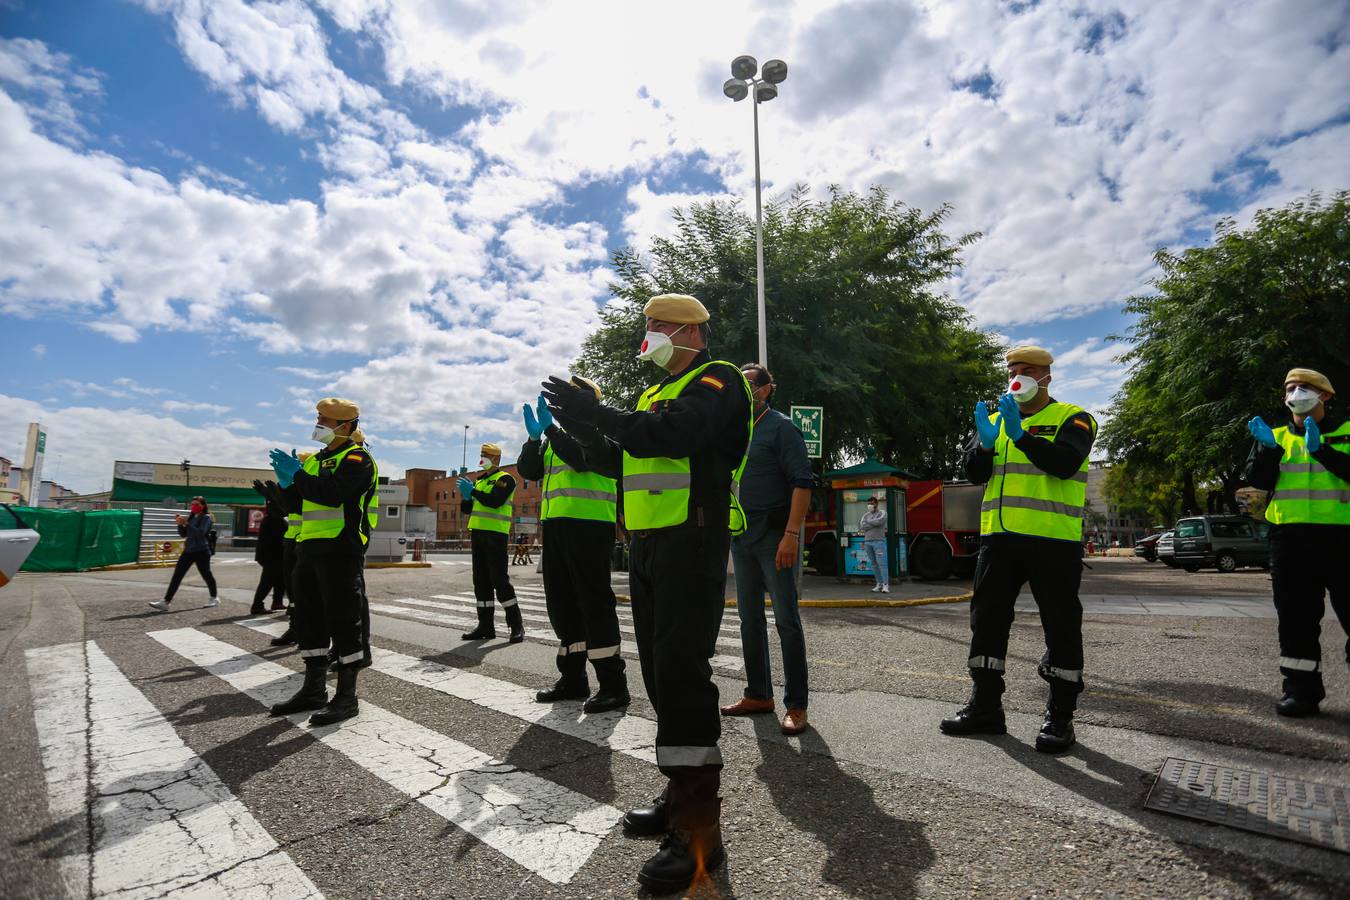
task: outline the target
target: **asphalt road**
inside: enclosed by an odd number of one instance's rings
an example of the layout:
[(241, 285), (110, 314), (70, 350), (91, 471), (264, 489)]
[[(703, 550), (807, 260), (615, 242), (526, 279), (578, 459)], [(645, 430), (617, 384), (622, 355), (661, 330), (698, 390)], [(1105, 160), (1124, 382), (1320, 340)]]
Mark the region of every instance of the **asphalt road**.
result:
[[(361, 678), (362, 715), (340, 727), (316, 730), (262, 713), (271, 696), (289, 693), (301, 667), (295, 654), (267, 644), (281, 623), (245, 615), (258, 570), (245, 557), (217, 556), (223, 604), (210, 610), (194, 573), (167, 615), (146, 608), (168, 579), (164, 570), (21, 577), (0, 594), (0, 746), (6, 815), (0, 818), (0, 896), (588, 897), (636, 895), (634, 873), (656, 845), (622, 835), (618, 813), (648, 800), (661, 785), (652, 762), (653, 715), (630, 655), (634, 703), (627, 716), (581, 716), (576, 703), (542, 708), (529, 697), (552, 680), (554, 648), (543, 620), (527, 617), (527, 643), (463, 644), (458, 623), (472, 618), (468, 567), (452, 556), (429, 569), (368, 571), (378, 661)], [(1319, 718), (1291, 723), (1272, 712), (1278, 684), (1274, 619), (1245, 615), (1086, 614), (1087, 682), (1075, 751), (1054, 759), (1031, 748), (1046, 694), (1034, 670), (1043, 648), (1035, 612), (1019, 613), (1009, 652), (1009, 736), (957, 740), (939, 735), (936, 721), (966, 699), (967, 605), (943, 604), (906, 609), (804, 609), (811, 670), (811, 731), (785, 739), (772, 719), (724, 720), (724, 829), (729, 864), (693, 893), (702, 897), (1346, 896), (1350, 855), (1146, 811), (1142, 804), (1160, 765), (1169, 755), (1350, 786), (1350, 674), (1339, 659), (1346, 637), (1332, 617), (1323, 622), (1329, 698)], [(1128, 559), (1093, 560), (1082, 591), (1095, 595), (1186, 597), (1196, 604), (1269, 595), (1266, 573), (1190, 574)], [(723, 698), (741, 691), (736, 611), (728, 608), (716, 663)], [(515, 568), (527, 616), (544, 616), (537, 574)]]

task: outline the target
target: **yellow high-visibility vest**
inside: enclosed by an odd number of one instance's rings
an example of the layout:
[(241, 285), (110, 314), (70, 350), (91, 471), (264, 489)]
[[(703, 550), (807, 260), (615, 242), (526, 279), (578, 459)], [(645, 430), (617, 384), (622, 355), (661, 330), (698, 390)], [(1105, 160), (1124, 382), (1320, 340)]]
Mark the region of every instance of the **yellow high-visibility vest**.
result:
[[(1000, 424), (1000, 432), (996, 441), (993, 474), (986, 486), (981, 507), (981, 535), (1012, 533), (1063, 540), (1081, 541), (1089, 466), (1086, 457), (1073, 477), (1066, 479), (1055, 477), (1038, 468), (1008, 437)], [(1052, 440), (1071, 417), (1084, 411), (1073, 404), (1054, 402), (1021, 421), (1025, 431)], [(1095, 420), (1091, 425), (1095, 436)], [(998, 417), (990, 415), (991, 423)]]
[[(471, 512), (468, 524), (468, 529), (506, 533), (511, 531), (514, 489), (500, 506), (494, 507), (487, 506), (475, 498), (472, 502)], [(508, 473), (500, 469), (480, 479), (474, 486), (474, 491), (490, 492), (497, 481)]]
[[(1266, 520), (1273, 524), (1309, 523), (1318, 524), (1350, 524), (1350, 484), (1332, 473), (1308, 452), (1304, 437), (1294, 434), (1286, 425), (1272, 430), (1276, 440), (1283, 450), (1278, 478), (1265, 513)], [(1323, 435), (1323, 443), (1337, 452), (1350, 453), (1350, 420), (1333, 431)]]
[(592, 472), (579, 472), (568, 466), (554, 451), (549, 443), (544, 449), (543, 457), (544, 471), (540, 517), (543, 522), (554, 517), (615, 523), (617, 509), (617, 480)]
[[(360, 535), (362, 546), (368, 543), (370, 531), (375, 528), (378, 518), (378, 468), (374, 459), (364, 445), (350, 444), (333, 456), (320, 461), (319, 454), (315, 454), (306, 459), (302, 467), (304, 472), (321, 477), (322, 463), (332, 461), (331, 468), (336, 469), (349, 453), (359, 449), (370, 456), (372, 467), (372, 480), (370, 488), (360, 499), (361, 507), (364, 513)], [(342, 534), (346, 524), (343, 506), (330, 507), (304, 499), (302, 503), (300, 531), (295, 540), (302, 543), (306, 540), (336, 538)]]

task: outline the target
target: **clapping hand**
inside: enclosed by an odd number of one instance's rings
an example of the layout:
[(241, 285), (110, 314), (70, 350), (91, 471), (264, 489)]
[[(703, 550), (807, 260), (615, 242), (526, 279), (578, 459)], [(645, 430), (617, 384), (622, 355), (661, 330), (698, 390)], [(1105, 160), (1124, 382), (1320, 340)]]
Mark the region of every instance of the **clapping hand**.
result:
[(552, 376), (548, 381), (541, 383), (544, 390), (541, 395), (546, 401), (547, 407), (567, 428), (571, 422), (590, 427), (595, 425), (598, 415), (599, 401), (592, 390), (584, 386)]
[(272, 470), (277, 474), (279, 487), (288, 488), (294, 481), (295, 474), (301, 470), (302, 466), (293, 448), (289, 454), (279, 448), (275, 448), (269, 453)]
[(537, 400), (536, 409), (532, 409), (528, 403), (523, 406), (523, 412), (526, 429), (531, 440), (538, 440), (553, 424), (553, 417), (547, 405), (545, 395), (541, 392)]
[(1025, 432), (1022, 426), (1022, 415), (1015, 398), (1008, 392), (999, 399), (999, 408), (1003, 429), (1009, 439), (1015, 442), (1021, 438)]
[(1305, 419), (1303, 424), (1305, 431), (1304, 439), (1307, 450), (1310, 454), (1315, 453), (1319, 450), (1322, 442), (1320, 431), (1320, 426), (1310, 413)]
[(1249, 432), (1256, 441), (1265, 447), (1274, 448), (1278, 446), (1271, 428), (1260, 416), (1253, 416), (1248, 425)]
[(975, 407), (974, 417), (976, 429), (981, 446), (987, 450), (994, 449), (999, 433), (1002, 417), (997, 417), (991, 421), (986, 404), (982, 401), (978, 401)]
[(461, 498), (465, 500), (469, 499), (471, 493), (473, 488), (473, 482), (466, 477), (462, 477), (457, 480), (457, 485)]

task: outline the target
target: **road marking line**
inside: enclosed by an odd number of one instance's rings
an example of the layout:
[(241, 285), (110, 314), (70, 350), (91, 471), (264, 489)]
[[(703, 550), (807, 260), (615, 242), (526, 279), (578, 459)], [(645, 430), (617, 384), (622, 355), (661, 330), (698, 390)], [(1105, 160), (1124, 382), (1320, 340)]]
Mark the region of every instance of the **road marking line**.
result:
[[(372, 648), (374, 670), (403, 681), (419, 685), (614, 751), (655, 765), (656, 722), (619, 710), (592, 715), (581, 714), (581, 701), (567, 701), (551, 705), (536, 702), (534, 689), (389, 650)], [(266, 619), (239, 620), (236, 624), (273, 636), (281, 635), (286, 625)]]
[[(616, 808), (494, 759), (484, 753), (363, 700), (359, 716), (333, 726), (301, 729), (390, 785), (529, 870), (558, 885), (570, 881), (622, 815)], [(186, 628), (151, 632), (150, 637), (266, 706), (286, 699), (298, 689), (304, 676), (195, 629)], [(298, 726), (310, 714), (302, 713), (287, 718)]]
[(71, 802), (78, 802), (77, 819), (85, 821), (84, 788), (92, 783), (93, 847), (84, 869), (91, 875), (75, 894), (150, 896), (176, 894), (211, 896), (322, 897), (321, 893), (200, 757), (186, 745), (164, 717), (93, 641), (29, 650), (25, 658), (34, 690), (35, 712), (49, 785), (60, 779), (66, 785), (53, 795), (53, 815), (71, 815)]
[[(402, 603), (433, 608), (451, 609), (457, 611), (476, 611), (476, 600), (470, 595), (437, 594), (431, 595), (432, 600), (417, 598), (384, 598), (390, 602)], [(722, 625), (718, 628), (727, 635), (718, 639), (717, 643), (729, 649), (739, 651), (741, 647), (739, 636), (739, 626)], [(543, 623), (549, 623), (548, 615), (540, 615), (547, 609), (528, 601), (517, 601), (522, 610), (539, 610), (539, 612), (523, 613), (525, 620)], [(618, 615), (620, 631), (632, 635), (636, 633), (632, 625), (632, 611), (620, 606)], [(452, 602), (453, 606), (444, 602), (436, 604), (436, 600)], [(769, 624), (774, 624), (770, 617)]]

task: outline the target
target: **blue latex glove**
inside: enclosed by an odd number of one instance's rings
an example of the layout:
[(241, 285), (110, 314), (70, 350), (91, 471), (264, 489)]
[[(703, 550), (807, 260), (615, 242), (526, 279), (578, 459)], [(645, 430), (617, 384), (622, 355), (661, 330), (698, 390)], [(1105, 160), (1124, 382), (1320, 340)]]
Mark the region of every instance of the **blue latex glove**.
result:
[(461, 498), (465, 500), (469, 499), (474, 483), (467, 478), (462, 477), (456, 481)]
[(995, 418), (992, 422), (989, 418), (987, 407), (983, 400), (976, 403), (974, 415), (975, 425), (981, 446), (987, 450), (994, 448), (1000, 429), (1001, 417)]
[(536, 410), (537, 418), (541, 433), (546, 433), (550, 427), (554, 426), (554, 418), (552, 413), (548, 406), (546, 398), (542, 390), (537, 399)]
[(1320, 448), (1322, 442), (1321, 438), (1320, 429), (1315, 419), (1309, 414), (1304, 421), (1305, 434), (1304, 437), (1306, 448), (1309, 453), (1316, 453)]
[(1269, 448), (1274, 448), (1278, 446), (1271, 428), (1260, 416), (1253, 416), (1248, 423), (1248, 429), (1253, 438), (1262, 445)]
[(524, 420), (527, 432), (531, 440), (538, 440), (553, 423), (553, 417), (546, 404), (542, 391), (537, 402), (537, 413), (528, 403), (523, 406)]
[(275, 448), (269, 453), (271, 466), (277, 476), (279, 485), (283, 488), (288, 488), (293, 484), (295, 474), (302, 469), (302, 464), (299, 460), (294, 449), (289, 454), (279, 448)]
[(1009, 439), (1015, 442), (1021, 438), (1025, 432), (1022, 426), (1022, 415), (1015, 398), (1009, 393), (1000, 397), (999, 406), (1003, 428)]

